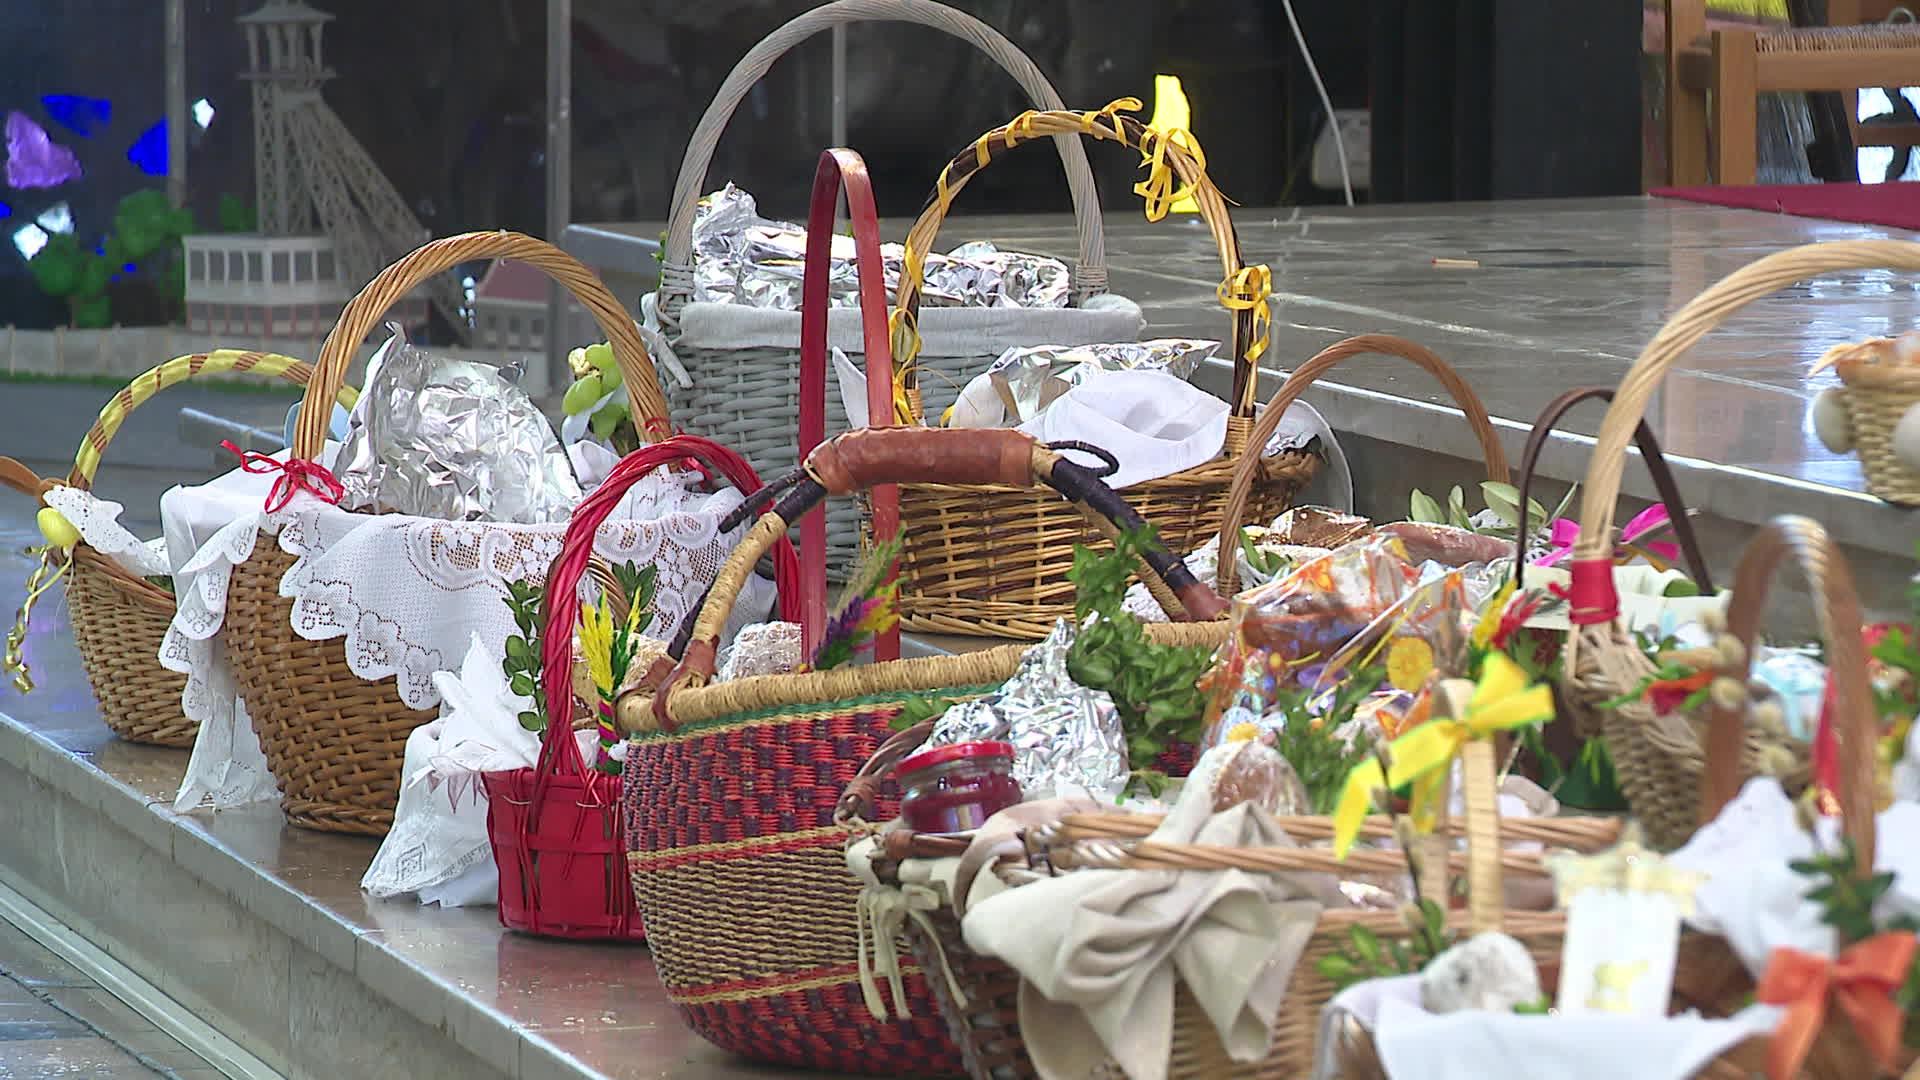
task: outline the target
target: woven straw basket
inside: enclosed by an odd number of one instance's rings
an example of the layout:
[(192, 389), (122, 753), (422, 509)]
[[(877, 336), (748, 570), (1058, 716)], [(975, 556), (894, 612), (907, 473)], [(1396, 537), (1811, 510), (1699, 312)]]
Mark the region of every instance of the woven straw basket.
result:
[[(836, 804), (859, 768), (890, 735), (888, 724), (914, 694), (966, 698), (988, 691), (1013, 674), (1025, 647), (1005, 646), (969, 654), (883, 662), (819, 672), (761, 676), (711, 684), (718, 637), (741, 583), (773, 541), (829, 494), (843, 496), (884, 483), (936, 480), (951, 483), (1041, 483), (1123, 528), (1142, 521), (1092, 473), (1012, 430), (971, 432), (874, 427), (838, 436), (809, 455), (806, 474), (773, 486), (782, 493), (723, 567), (698, 618), (675, 649), (684, 659), (657, 697), (629, 693), (615, 709), (623, 729), (634, 732), (625, 762), (630, 869), (654, 957), (669, 996), (698, 1033), (727, 1050), (760, 1060), (849, 1072), (919, 1076), (954, 1074), (961, 1066), (916, 969), (907, 981), (913, 1019), (896, 1025), (877, 1022), (865, 1009), (857, 978), (856, 885), (846, 872), (842, 847), (850, 832), (835, 821)], [(1220, 640), (1219, 601), (1162, 549), (1148, 561), (1194, 620), (1152, 628), (1161, 640), (1198, 644)]]
[[(122, 739), (145, 744), (183, 748), (192, 746), (198, 726), (182, 714), (181, 699), (187, 678), (159, 665), (160, 647), (176, 610), (173, 593), (128, 571), (82, 541), (65, 558), (50, 549), (43, 556), (28, 591), (64, 570), (66, 596), (76, 644), (106, 726)], [(187, 379), (222, 373), (252, 373), (306, 386), (311, 370), (306, 364), (283, 356), (257, 352), (222, 350), (174, 358), (139, 375), (108, 402), (82, 441), (64, 485), (90, 491), (102, 457), (128, 414), (160, 392)], [(0, 458), (0, 481), (37, 498), (62, 481), (43, 480), (11, 458)], [(28, 609), (26, 605), (8, 643), (8, 665), (20, 686), (31, 687), (19, 649), (27, 627)], [(345, 389), (340, 400), (351, 405), (354, 392)]]
[[(1508, 480), (1508, 466), (1504, 449), (1481, 400), (1455, 369), (1423, 345), (1391, 335), (1369, 334), (1348, 338), (1323, 349), (1292, 372), (1261, 413), (1246, 443), (1251, 446), (1263, 446), (1273, 437), (1286, 412), (1323, 375), (1352, 357), (1374, 354), (1404, 359), (1432, 375), (1456, 403), (1480, 446), (1489, 481), (1504, 482)], [(1231, 596), (1237, 587), (1238, 560), (1230, 555), (1238, 549), (1240, 528), (1245, 524), (1262, 524), (1272, 516), (1254, 500), (1254, 485), (1262, 467), (1262, 462), (1243, 454), (1232, 478), (1217, 534), (1218, 551), (1229, 555), (1218, 560), (1218, 591)]]
[[(735, 109), (779, 58), (806, 39), (836, 26), (873, 21), (914, 23), (955, 36), (973, 45), (1011, 75), (1030, 102), (1043, 109), (1065, 109), (1060, 96), (1029, 58), (997, 31), (964, 12), (930, 0), (834, 0), (804, 13), (768, 35), (737, 63), (694, 130), (673, 190), (656, 313), (688, 382), (672, 388), (674, 411), (684, 428), (738, 449), (765, 477), (777, 476), (793, 468), (800, 458), (792, 436), (803, 390), (796, 379), (798, 337), (741, 348), (704, 348), (688, 338), (684, 321), (694, 297), (692, 234), (697, 207), (718, 142)], [(980, 323), (979, 335), (1000, 342), (986, 355), (944, 346), (925, 363), (943, 409), (960, 385), (997, 356), (1000, 346), (1050, 344), (1076, 344), (1111, 339), (1115, 313), (1084, 312), (1085, 327), (1073, 341), (1039, 341), (1022, 334), (1028, 318), (1018, 311), (958, 309), (941, 313)], [(1056, 140), (1071, 191), (1078, 236), (1073, 302), (1105, 291), (1104, 247), (1099, 199), (1084, 149), (1074, 137)], [(829, 565), (837, 570), (849, 564), (859, 546), (859, 511), (852, 504), (829, 508)], [(830, 430), (845, 430), (849, 424), (838, 394), (829, 394)], [(858, 363), (858, 346), (849, 340), (847, 352)], [(1062, 312), (1050, 309), (1045, 315), (1056, 320)]]
[[(1502, 871), (1539, 881), (1546, 878), (1539, 853), (1514, 852), (1504, 845), (1524, 841), (1585, 851), (1601, 850), (1617, 837), (1619, 822), (1596, 818), (1499, 820), (1495, 803), (1496, 771), (1491, 743), (1475, 741), (1463, 751), (1466, 815), (1429, 840), (1422, 891), (1429, 897), (1449, 896), (1447, 872), (1465, 866), (1470, 906), (1447, 916), (1452, 931), (1502, 929), (1525, 944), (1538, 963), (1556, 963), (1566, 928), (1562, 912), (1504, 912)], [(1042, 853), (1049, 873), (1088, 867), (1137, 870), (1306, 871), (1346, 876), (1402, 874), (1407, 864), (1398, 851), (1356, 850), (1340, 861), (1326, 848), (1257, 848), (1161, 844), (1146, 839), (1161, 822), (1157, 815), (1117, 812), (1074, 815), (1028, 834), (1028, 848)], [(1322, 1011), (1336, 990), (1317, 970), (1318, 960), (1346, 945), (1353, 925), (1363, 925), (1388, 941), (1411, 935), (1398, 912), (1339, 910), (1324, 913), (1292, 975), (1266, 1059), (1251, 1064), (1228, 1060), (1209, 1021), (1185, 992), (1177, 998), (1169, 1076), (1181, 1080), (1290, 1080), (1312, 1074)], [(950, 999), (943, 980), (931, 980), (942, 1010), (976, 1080), (1037, 1077), (1018, 1028), (1019, 977), (1003, 961), (969, 951), (950, 901), (930, 918), (939, 941), (931, 941), (911, 922), (908, 935), (920, 967), (945, 962), (967, 999), (964, 1004)], [(888, 819), (890, 808), (874, 805), (872, 796), (893, 766), (931, 734), (925, 723), (890, 740), (848, 788), (841, 815), (851, 823)], [(902, 858), (951, 858), (965, 852), (967, 837), (920, 836), (898, 826), (883, 833), (883, 850), (894, 869)], [(1304, 844), (1331, 839), (1332, 821), (1324, 816), (1279, 818), (1287, 833)], [(1025, 861), (1003, 863), (991, 869), (1014, 887), (1035, 879)], [(1375, 818), (1365, 824), (1361, 835), (1379, 839), (1392, 835), (1388, 819)], [(1448, 838), (1465, 834), (1468, 852), (1448, 854)], [(890, 867), (876, 860), (875, 871), (885, 874)]]
[[(1183, 553), (1220, 531), (1222, 501), (1241, 458), (1253, 456), (1259, 473), (1249, 487), (1253, 513), (1268, 519), (1284, 510), (1317, 469), (1318, 459), (1300, 450), (1261, 457), (1265, 443), (1251, 442), (1258, 360), (1267, 347), (1267, 267), (1244, 265), (1225, 199), (1207, 177), (1199, 151), (1116, 110), (1140, 105), (1128, 99), (1097, 112), (1051, 111), (1025, 114), (983, 135), (942, 169), (931, 203), (909, 232), (894, 324), (893, 354), (914, 422), (940, 416), (922, 401), (921, 345), (917, 328), (921, 290), (920, 268), (954, 199), (969, 181), (1003, 152), (1043, 136), (1083, 136), (1132, 148), (1157, 165), (1158, 200), (1171, 201), (1173, 175), (1191, 192), (1219, 250), (1223, 281), (1218, 294), (1228, 309), (1234, 374), (1228, 433), (1223, 453), (1205, 464), (1127, 488), (1127, 501), (1159, 529), (1162, 542)], [(1050, 497), (1026, 490), (910, 485), (899, 493), (906, 534), (900, 597), (903, 627), (919, 631), (1033, 639), (1045, 637), (1057, 619), (1073, 614), (1073, 588), (1066, 578), (1075, 545), (1093, 540), (1085, 521)]]
[[(1697, 341), (1742, 306), (1809, 277), (1850, 269), (1920, 270), (1920, 242), (1873, 240), (1810, 244), (1769, 255), (1729, 275), (1686, 304), (1653, 338), (1621, 382), (1601, 426), (1583, 486), (1579, 515), (1580, 531), (1572, 561), (1571, 617), (1575, 625), (1565, 660), (1566, 694), (1581, 707), (1591, 708), (1636, 690), (1653, 671), (1653, 665), (1619, 622), (1612, 573), (1615, 506), (1626, 461), (1625, 450), (1662, 378)], [(1700, 729), (1706, 718), (1657, 713), (1642, 700), (1605, 711), (1602, 727), (1628, 800), (1654, 846), (1675, 847), (1690, 837), (1698, 824), (1700, 777), (1708, 757)], [(1803, 781), (1804, 745), (1787, 745), (1749, 724), (1739, 756), (1743, 773), (1780, 775), (1792, 784)]]
[(1845, 387), (1840, 396), (1848, 417), (1854, 451), (1860, 457), (1870, 493), (1900, 506), (1920, 506), (1920, 471), (1893, 453), (1894, 429), (1920, 401), (1920, 368), (1884, 363), (1882, 342), (1869, 342), (1867, 346), (1845, 350), (1834, 365)]
[[(407, 736), (415, 727), (434, 718), (435, 712), (407, 709), (392, 686), (366, 682), (350, 671), (342, 640), (308, 641), (294, 633), (292, 599), (280, 595), (279, 582), (296, 561), (264, 533), (250, 558), (233, 569), (224, 629), (230, 663), (292, 824), (323, 830), (383, 836), (391, 827)], [(310, 461), (323, 449), (330, 411), (355, 350), (388, 309), (415, 287), (460, 263), (489, 258), (515, 259), (539, 268), (563, 284), (593, 315), (613, 346), (642, 438), (658, 438), (667, 426), (665, 404), (633, 319), (585, 266), (546, 242), (510, 232), (464, 234), (432, 241), (385, 269), (348, 304), (324, 344), (297, 421), (292, 455)]]

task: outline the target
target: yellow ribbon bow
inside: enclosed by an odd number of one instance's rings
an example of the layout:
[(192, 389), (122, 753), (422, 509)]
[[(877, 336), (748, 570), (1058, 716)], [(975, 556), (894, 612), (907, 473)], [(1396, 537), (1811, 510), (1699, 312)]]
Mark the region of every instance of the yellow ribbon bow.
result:
[[(1196, 138), (1185, 129), (1176, 127), (1167, 129), (1145, 128), (1141, 141), (1142, 165), (1148, 169), (1148, 176), (1134, 185), (1133, 192), (1143, 198), (1145, 215), (1150, 222), (1162, 221), (1179, 202), (1192, 198), (1195, 189), (1203, 180), (1206, 163), (1204, 154)], [(1202, 178), (1184, 186), (1176, 187), (1176, 172), (1167, 158), (1167, 147), (1170, 142), (1178, 144), (1190, 158)]]
[(1504, 653), (1489, 654), (1463, 717), (1430, 720), (1393, 740), (1389, 747), (1390, 767), (1384, 774), (1377, 759), (1369, 759), (1350, 771), (1334, 814), (1334, 848), (1336, 856), (1344, 858), (1356, 839), (1376, 791), (1413, 784), (1411, 810), (1416, 828), (1431, 829), (1452, 761), (1468, 741), (1552, 719), (1554, 711), (1550, 688), (1542, 684), (1528, 685), (1524, 671)]
[(1232, 311), (1252, 311), (1252, 341), (1246, 353), (1249, 362), (1257, 361), (1269, 346), (1271, 316), (1269, 303), (1272, 287), (1272, 277), (1270, 269), (1265, 263), (1244, 267), (1217, 287), (1217, 294), (1220, 304)]

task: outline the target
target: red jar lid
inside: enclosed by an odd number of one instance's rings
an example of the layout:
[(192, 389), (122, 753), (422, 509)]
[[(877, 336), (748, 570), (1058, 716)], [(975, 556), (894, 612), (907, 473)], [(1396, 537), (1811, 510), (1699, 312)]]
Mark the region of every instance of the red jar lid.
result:
[(1010, 743), (999, 741), (975, 741), (940, 747), (910, 756), (896, 764), (896, 775), (905, 776), (935, 766), (953, 761), (976, 758), (1012, 758), (1015, 749)]

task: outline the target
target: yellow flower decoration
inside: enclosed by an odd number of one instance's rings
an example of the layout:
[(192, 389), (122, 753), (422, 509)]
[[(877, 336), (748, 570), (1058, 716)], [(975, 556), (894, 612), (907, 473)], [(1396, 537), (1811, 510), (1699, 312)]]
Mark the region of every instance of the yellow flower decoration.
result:
[(1433, 719), (1394, 739), (1389, 748), (1390, 770), (1383, 776), (1378, 760), (1370, 759), (1351, 770), (1336, 808), (1334, 846), (1337, 857), (1344, 857), (1354, 843), (1376, 790), (1412, 784), (1412, 816), (1416, 829), (1429, 830), (1437, 816), (1451, 763), (1466, 742), (1552, 719), (1554, 712), (1551, 691), (1545, 684), (1527, 684), (1525, 672), (1511, 658), (1497, 652), (1488, 656), (1463, 717)]
[(1252, 741), (1259, 737), (1260, 730), (1257, 724), (1250, 722), (1242, 722), (1236, 724), (1228, 730), (1223, 741), (1229, 743)]
[(1472, 632), (1471, 641), (1474, 648), (1482, 649), (1488, 646), (1515, 591), (1516, 582), (1510, 579), (1490, 600), (1482, 610)]
[(1387, 663), (1388, 680), (1395, 688), (1414, 694), (1424, 687), (1435, 667), (1435, 656), (1432, 647), (1423, 639), (1416, 637), (1402, 637), (1395, 640), (1389, 649)]
[(603, 598), (600, 608), (582, 601), (578, 635), (591, 677), (597, 690), (610, 697), (614, 692), (612, 673), (612, 643), (614, 620)]

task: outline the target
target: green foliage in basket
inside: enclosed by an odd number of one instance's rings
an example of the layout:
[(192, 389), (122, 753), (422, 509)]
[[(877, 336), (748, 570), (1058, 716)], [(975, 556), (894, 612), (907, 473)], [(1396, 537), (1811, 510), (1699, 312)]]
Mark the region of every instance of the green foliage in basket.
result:
[(1205, 647), (1171, 645), (1150, 641), (1141, 622), (1121, 606), (1129, 583), (1141, 555), (1160, 546), (1151, 527), (1120, 533), (1110, 551), (1078, 546), (1068, 576), (1076, 588), (1075, 615), (1080, 628), (1067, 652), (1067, 671), (1078, 685), (1108, 692), (1121, 719), (1130, 761), (1150, 786), (1156, 778), (1145, 775), (1147, 767), (1175, 742), (1197, 743), (1201, 736), (1205, 698), (1197, 683), (1212, 664), (1212, 650)]
[(541, 584), (523, 580), (509, 582), (506, 602), (513, 615), (518, 633), (507, 638), (502, 666), (511, 691), (515, 694), (536, 700), (536, 709), (522, 711), (518, 717), (523, 729), (543, 733), (548, 723), (538, 690), (542, 673), (540, 619), (544, 589)]
[[(1893, 885), (1896, 874), (1887, 871), (1860, 877), (1856, 850), (1849, 838), (1842, 837), (1836, 849), (1817, 853), (1807, 859), (1789, 862), (1789, 868), (1814, 882), (1804, 896), (1822, 906), (1821, 921), (1835, 930), (1843, 948), (1884, 932), (1920, 933), (1920, 921), (1903, 914), (1884, 920), (1876, 919), (1874, 907)], [(1920, 956), (1917, 956), (1900, 988), (1894, 992), (1893, 999), (1906, 1019), (1903, 1041), (1909, 1046), (1920, 1046)]]
[(938, 720), (950, 708), (959, 702), (954, 699), (929, 695), (912, 695), (905, 700), (901, 710), (889, 723), (890, 730), (902, 731), (924, 722)]
[(583, 414), (612, 393), (612, 398), (592, 413), (587, 424), (593, 435), (611, 444), (622, 457), (640, 447), (640, 440), (630, 413), (630, 405), (625, 395), (614, 393), (624, 386), (624, 378), (610, 343), (600, 343), (573, 350), (569, 355), (568, 362), (575, 379), (564, 394), (562, 408), (568, 417)]
[(167, 575), (148, 575), (144, 580), (170, 594), (175, 594), (175, 586), (172, 578)]
[[(1465, 504), (1465, 495), (1461, 486), (1453, 486), (1444, 507), (1436, 500), (1417, 488), (1411, 492), (1409, 519), (1414, 522), (1449, 525), (1487, 535), (1514, 540), (1522, 523), (1518, 488), (1508, 483), (1488, 481), (1480, 484), (1483, 501), (1501, 521), (1498, 525), (1476, 525)], [(1539, 502), (1530, 498), (1527, 502), (1526, 524), (1530, 534), (1567, 512), (1577, 489), (1575, 484), (1550, 514)]]
[(1366, 980), (1415, 974), (1421, 971), (1452, 943), (1446, 931), (1444, 910), (1434, 900), (1422, 898), (1406, 912), (1408, 924), (1414, 932), (1411, 939), (1382, 940), (1372, 929), (1357, 923), (1349, 927), (1346, 941), (1336, 950), (1321, 957), (1316, 963), (1317, 972), (1332, 983), (1337, 991)]
[(162, 191), (151, 189), (129, 193), (116, 207), (111, 230), (96, 249), (84, 247), (74, 232), (54, 233), (28, 263), (29, 271), (43, 293), (66, 300), (71, 322), (77, 328), (105, 328), (115, 321), (109, 286), (128, 275), (139, 274), (149, 278), (172, 311), (184, 302), (184, 268), (181, 239), (197, 230), (191, 211), (173, 208)]
[[(1282, 691), (1274, 709), (1286, 718), (1276, 732), (1275, 750), (1291, 764), (1307, 791), (1312, 814), (1332, 814), (1349, 773), (1372, 753), (1366, 738), (1357, 736), (1348, 742), (1339, 732), (1353, 720), (1355, 712), (1384, 681), (1382, 670), (1375, 667), (1357, 670), (1329, 692), (1317, 694), (1307, 690)], [(1312, 706), (1324, 701), (1324, 705), (1317, 713)]]

